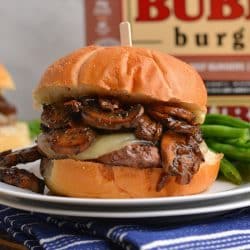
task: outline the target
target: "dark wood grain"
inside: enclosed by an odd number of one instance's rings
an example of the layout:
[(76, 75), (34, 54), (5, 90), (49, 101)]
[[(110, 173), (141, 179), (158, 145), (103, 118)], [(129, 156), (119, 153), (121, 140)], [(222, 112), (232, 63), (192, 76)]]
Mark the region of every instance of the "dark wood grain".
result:
[(27, 248), (20, 244), (16, 243), (7, 236), (7, 235), (0, 233), (0, 249), (3, 250), (27, 250)]

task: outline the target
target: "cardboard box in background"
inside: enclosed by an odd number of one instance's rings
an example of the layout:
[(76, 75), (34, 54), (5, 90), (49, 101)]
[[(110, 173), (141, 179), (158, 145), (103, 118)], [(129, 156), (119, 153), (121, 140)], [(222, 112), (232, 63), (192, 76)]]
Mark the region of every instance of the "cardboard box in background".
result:
[(199, 72), (205, 81), (208, 90), (209, 98), (209, 111), (234, 115), (250, 121), (250, 8), (250, 0), (159, 0), (85, 0), (86, 34), (86, 38), (87, 44), (96, 44), (108, 46), (120, 44), (119, 39), (119, 23), (124, 20), (131, 22), (132, 28), (133, 46), (148, 47), (172, 54), (193, 65)]

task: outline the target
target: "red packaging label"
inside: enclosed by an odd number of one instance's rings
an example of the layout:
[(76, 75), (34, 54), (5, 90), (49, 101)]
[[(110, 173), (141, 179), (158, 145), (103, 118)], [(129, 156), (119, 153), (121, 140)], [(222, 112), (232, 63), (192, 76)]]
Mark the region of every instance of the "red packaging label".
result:
[(146, 47), (159, 50), (176, 56), (194, 66), (205, 81), (207, 87), (209, 98), (208, 104), (213, 108), (218, 107), (217, 111), (223, 112), (227, 109), (229, 114), (238, 115), (245, 119), (249, 119), (249, 114), (250, 100), (250, 0), (135, 0), (85, 0), (86, 20), (87, 44), (97, 44), (107, 46), (120, 44), (119, 33), (119, 23), (122, 21), (130, 21), (132, 29), (133, 46)]

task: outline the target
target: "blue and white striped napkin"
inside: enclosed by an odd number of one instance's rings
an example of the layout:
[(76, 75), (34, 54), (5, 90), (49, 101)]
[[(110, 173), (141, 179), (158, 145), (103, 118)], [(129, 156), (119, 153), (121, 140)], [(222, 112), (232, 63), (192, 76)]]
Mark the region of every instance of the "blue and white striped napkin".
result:
[(226, 215), (217, 217), (211, 220), (205, 220), (201, 222), (188, 223), (185, 225), (166, 225), (143, 226), (139, 224), (123, 223), (115, 221), (105, 221), (96, 219), (66, 220), (47, 215), (27, 212), (7, 207), (0, 205), (0, 231), (6, 232), (18, 242), (33, 250), (38, 250), (42, 249), (49, 250), (79, 250), (86, 249), (90, 250), (115, 249), (124, 249), (128, 250), (139, 249), (143, 250), (152, 249), (166, 249), (177, 250), (181, 249), (210, 250), (220, 249), (235, 250), (250, 249), (250, 207), (232, 212)]

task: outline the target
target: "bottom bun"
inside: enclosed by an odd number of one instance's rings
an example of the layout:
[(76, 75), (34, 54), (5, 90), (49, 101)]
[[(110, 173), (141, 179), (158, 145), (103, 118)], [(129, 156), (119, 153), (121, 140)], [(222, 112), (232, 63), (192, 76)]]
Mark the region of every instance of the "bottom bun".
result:
[(20, 148), (28, 145), (31, 143), (29, 135), (29, 132), (27, 124), (22, 122), (17, 122), (17, 123), (10, 125), (1, 126), (0, 129), (0, 152), (7, 150), (12, 149)]
[(130, 167), (114, 166), (113, 167), (103, 164), (91, 162), (83, 162), (70, 159), (62, 160), (50, 160), (42, 164), (42, 171), (46, 184), (52, 193), (65, 196), (76, 197), (109, 198), (138, 198), (155, 197), (176, 196), (196, 194), (204, 191), (214, 183), (217, 176), (222, 155), (213, 153), (209, 150), (205, 156), (206, 161), (202, 163), (198, 172), (193, 177), (191, 182), (186, 185), (181, 185), (175, 182), (175, 177), (170, 178), (170, 180), (163, 188), (160, 192), (156, 192), (156, 186), (163, 171), (159, 168), (143, 169)]

